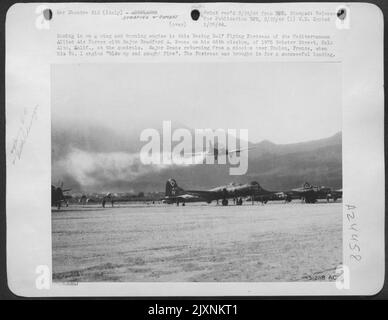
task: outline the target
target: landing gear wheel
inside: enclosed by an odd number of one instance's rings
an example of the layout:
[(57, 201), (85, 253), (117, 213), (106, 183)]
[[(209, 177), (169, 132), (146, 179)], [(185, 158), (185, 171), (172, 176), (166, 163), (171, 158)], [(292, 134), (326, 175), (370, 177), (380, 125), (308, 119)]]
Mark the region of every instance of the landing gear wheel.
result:
[(223, 199), (222, 201), (222, 205), (225, 206), (229, 205), (228, 204), (228, 200), (227, 199)]

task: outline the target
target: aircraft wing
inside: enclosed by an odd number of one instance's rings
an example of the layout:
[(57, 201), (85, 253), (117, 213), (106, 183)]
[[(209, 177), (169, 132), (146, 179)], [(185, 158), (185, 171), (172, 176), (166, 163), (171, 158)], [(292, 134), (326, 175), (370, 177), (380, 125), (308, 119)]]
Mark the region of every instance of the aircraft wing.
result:
[(189, 194), (183, 194), (178, 196), (177, 196), (174, 198), (178, 199), (189, 200), (197, 199), (201, 198), (197, 195)]
[(175, 201), (188, 202), (206, 202), (211, 201), (215, 199), (213, 193), (203, 192), (198, 192), (196, 191), (194, 192), (187, 191), (183, 193), (178, 195), (165, 196), (165, 200)]
[(200, 199), (209, 200), (213, 200), (217, 199), (217, 193), (212, 191), (187, 191), (187, 194), (189, 194)]
[(238, 149), (228, 150), (229, 155), (231, 153), (240, 153), (240, 152), (249, 150), (257, 148), (258, 147), (249, 147), (247, 148)]
[(288, 191), (285, 193), (290, 193), (301, 194), (309, 192), (313, 191), (312, 190), (308, 190), (301, 188), (298, 188), (294, 189), (290, 190), (292, 191)]

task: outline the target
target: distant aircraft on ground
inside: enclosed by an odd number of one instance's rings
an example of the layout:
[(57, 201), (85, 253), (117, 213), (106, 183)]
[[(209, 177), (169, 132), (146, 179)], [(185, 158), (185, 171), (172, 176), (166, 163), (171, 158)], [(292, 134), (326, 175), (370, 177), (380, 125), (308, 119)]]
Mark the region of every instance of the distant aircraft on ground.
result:
[(315, 203), (319, 199), (326, 199), (328, 202), (331, 198), (335, 202), (338, 198), (342, 198), (342, 189), (338, 190), (330, 190), (332, 189), (327, 187), (321, 186), (314, 186), (305, 181), (302, 187), (293, 189), (285, 193), (289, 195), (289, 196), (294, 197), (298, 197), (306, 203)]
[(272, 192), (265, 190), (256, 181), (245, 184), (237, 184), (233, 183), (228, 185), (216, 187), (209, 190), (185, 190), (179, 187), (175, 179), (169, 179), (166, 183), (166, 188), (164, 201), (169, 204), (176, 203), (178, 206), (181, 202), (183, 206), (187, 202), (205, 202), (210, 203), (214, 200), (222, 200), (222, 205), (228, 205), (228, 199), (234, 199), (239, 201), (238, 204), (242, 204), (242, 197), (246, 197), (250, 196), (253, 199), (258, 196), (270, 195)]
[(331, 190), (330, 194), (332, 199), (334, 200), (332, 201), (335, 201), (340, 198), (342, 198), (342, 187), (341, 189), (333, 190)]
[(61, 203), (64, 202), (67, 207), (68, 205), (68, 199), (72, 197), (70, 195), (66, 195), (65, 192), (72, 190), (70, 189), (63, 189), (63, 184), (62, 182), (61, 187), (56, 187), (53, 185), (51, 185), (51, 206), (56, 206), (59, 210), (61, 207)]

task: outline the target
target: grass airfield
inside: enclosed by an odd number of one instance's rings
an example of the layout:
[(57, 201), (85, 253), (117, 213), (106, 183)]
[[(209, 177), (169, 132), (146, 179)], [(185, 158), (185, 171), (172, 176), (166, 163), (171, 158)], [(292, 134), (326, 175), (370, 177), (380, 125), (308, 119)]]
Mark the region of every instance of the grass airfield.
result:
[(52, 209), (52, 237), (53, 281), (58, 282), (137, 282), (193, 282), (256, 282), (279, 281), (333, 281), (336, 267), (342, 263), (342, 203), (326, 203), (306, 204), (295, 201), (288, 204), (281, 202), (271, 202), (265, 205), (246, 203), (242, 206), (230, 205), (226, 207), (209, 204), (188, 204), (184, 207), (164, 204), (116, 204), (112, 209), (108, 201), (106, 208), (95, 205), (84, 206), (74, 205), (58, 210)]

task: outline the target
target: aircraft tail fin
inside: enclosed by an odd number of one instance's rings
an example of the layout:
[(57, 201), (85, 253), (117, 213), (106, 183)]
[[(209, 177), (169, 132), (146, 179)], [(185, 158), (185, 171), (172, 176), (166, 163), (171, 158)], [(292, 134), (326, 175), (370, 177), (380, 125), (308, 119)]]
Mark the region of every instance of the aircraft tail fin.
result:
[(309, 189), (313, 187), (312, 186), (310, 183), (306, 182), (303, 184), (303, 188), (305, 189)]
[(178, 195), (180, 191), (183, 191), (183, 189), (179, 187), (178, 187), (177, 183), (175, 179), (168, 179), (166, 183), (165, 196), (169, 197)]
[(214, 156), (214, 158), (217, 162), (218, 158), (219, 151), (218, 147), (218, 144), (216, 143), (213, 145), (211, 141), (209, 141), (209, 152), (211, 152)]

